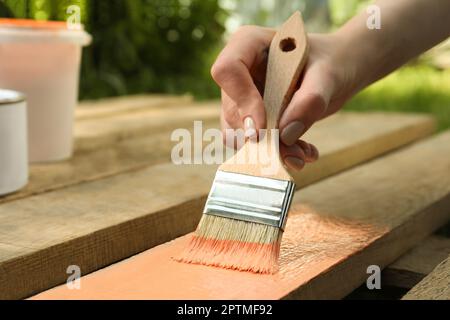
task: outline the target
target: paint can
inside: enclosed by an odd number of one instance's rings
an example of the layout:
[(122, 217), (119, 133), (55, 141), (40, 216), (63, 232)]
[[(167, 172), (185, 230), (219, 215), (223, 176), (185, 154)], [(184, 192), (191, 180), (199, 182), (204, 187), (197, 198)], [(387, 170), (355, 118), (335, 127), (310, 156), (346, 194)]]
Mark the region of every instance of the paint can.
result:
[(25, 96), (15, 91), (0, 89), (0, 196), (8, 194), (19, 190), (27, 184), (28, 180), (28, 159), (27, 136), (27, 113)]
[(10, 19), (0, 19), (0, 87), (22, 92), (27, 96), (28, 116), (29, 162), (48, 162), (64, 160), (70, 158), (73, 152), (73, 133), (74, 111), (78, 98), (78, 90), (79, 72), (82, 53), (82, 47), (88, 45), (92, 38), (83, 28), (81, 24), (71, 28), (66, 22), (42, 22), (30, 20)]

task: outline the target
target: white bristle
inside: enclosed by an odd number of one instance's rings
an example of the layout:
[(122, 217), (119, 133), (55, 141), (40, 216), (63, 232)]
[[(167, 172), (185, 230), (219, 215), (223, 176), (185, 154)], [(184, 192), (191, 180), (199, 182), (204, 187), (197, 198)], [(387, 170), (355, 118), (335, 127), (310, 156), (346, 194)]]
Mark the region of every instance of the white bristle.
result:
[(181, 262), (213, 266), (236, 270), (267, 274), (271, 274), (276, 272), (278, 268), (278, 260), (282, 234), (282, 230), (276, 227), (256, 223), (237, 220), (211, 215), (204, 215), (195, 234), (191, 240), (188, 247), (177, 260)]

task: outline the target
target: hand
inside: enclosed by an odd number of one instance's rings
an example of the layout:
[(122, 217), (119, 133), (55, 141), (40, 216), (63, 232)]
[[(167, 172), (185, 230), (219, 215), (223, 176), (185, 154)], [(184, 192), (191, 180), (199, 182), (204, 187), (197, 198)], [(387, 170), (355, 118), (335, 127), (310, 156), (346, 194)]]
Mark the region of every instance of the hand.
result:
[[(291, 102), (284, 112), (279, 123), (281, 141), (280, 148), (281, 156), (289, 168), (296, 170), (302, 169), (306, 163), (315, 162), (320, 154), (315, 146), (299, 139), (315, 122), (339, 110), (345, 101), (351, 96), (350, 89), (346, 84), (350, 78), (351, 68), (346, 68), (345, 61), (337, 61), (337, 57), (333, 56), (340, 42), (332, 35), (309, 35), (310, 45), (310, 52), (300, 89), (295, 93)], [(244, 128), (246, 132), (256, 134), (258, 130), (265, 128), (266, 120), (263, 98), (268, 52), (271, 42), (276, 30), (254, 26), (245, 26), (236, 32), (219, 56), (212, 68), (212, 76), (222, 90), (222, 107), (221, 120), (222, 130)], [(234, 145), (234, 141), (224, 141), (228, 146)]]

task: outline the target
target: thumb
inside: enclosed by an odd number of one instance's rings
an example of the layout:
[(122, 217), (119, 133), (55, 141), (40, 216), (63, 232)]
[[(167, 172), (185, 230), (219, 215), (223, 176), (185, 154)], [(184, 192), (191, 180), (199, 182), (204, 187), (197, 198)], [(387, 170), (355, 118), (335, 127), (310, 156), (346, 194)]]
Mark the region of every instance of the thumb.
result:
[(319, 70), (315, 70), (311, 67), (306, 73), (300, 88), (294, 95), (290, 103), (284, 112), (280, 120), (280, 137), (282, 142), (288, 146), (294, 145), (305, 132), (317, 121), (321, 119), (326, 112), (331, 99), (333, 88), (331, 79), (325, 76)]

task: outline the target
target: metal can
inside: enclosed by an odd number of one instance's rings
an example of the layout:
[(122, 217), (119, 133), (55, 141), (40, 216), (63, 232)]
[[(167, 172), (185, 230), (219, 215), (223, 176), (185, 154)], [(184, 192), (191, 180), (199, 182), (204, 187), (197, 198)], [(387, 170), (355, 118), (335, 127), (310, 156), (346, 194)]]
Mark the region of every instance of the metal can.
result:
[(16, 91), (0, 89), (0, 196), (15, 192), (24, 187), (28, 182), (28, 154), (27, 121), (27, 115), (26, 100), (24, 95)]

